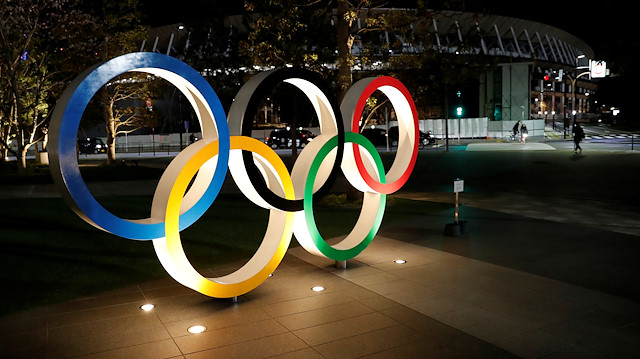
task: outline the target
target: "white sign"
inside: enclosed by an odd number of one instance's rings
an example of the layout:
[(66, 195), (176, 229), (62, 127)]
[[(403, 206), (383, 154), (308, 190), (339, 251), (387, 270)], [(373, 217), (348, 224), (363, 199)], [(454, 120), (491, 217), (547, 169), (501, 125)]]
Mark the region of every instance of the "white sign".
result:
[(455, 180), (454, 183), (454, 193), (463, 192), (464, 190), (464, 180)]
[(607, 73), (606, 62), (602, 61), (590, 60), (589, 65), (591, 78), (602, 78), (606, 77)]

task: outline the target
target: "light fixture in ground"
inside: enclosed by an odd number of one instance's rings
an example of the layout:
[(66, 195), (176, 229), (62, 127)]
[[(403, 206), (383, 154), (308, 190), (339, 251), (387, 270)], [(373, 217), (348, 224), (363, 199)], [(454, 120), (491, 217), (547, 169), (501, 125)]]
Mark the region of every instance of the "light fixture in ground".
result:
[(150, 311), (156, 307), (152, 304), (145, 304), (141, 306), (140, 305), (140, 309), (144, 311)]
[(196, 326), (192, 326), (187, 329), (189, 333), (195, 334), (204, 332), (205, 330), (206, 332), (206, 327), (202, 325), (194, 325)]
[(406, 260), (401, 259), (398, 259), (394, 260), (394, 263), (401, 264), (405, 264), (406, 262)]
[(325, 290), (326, 289), (322, 286), (315, 286), (311, 288), (314, 292), (320, 292)]

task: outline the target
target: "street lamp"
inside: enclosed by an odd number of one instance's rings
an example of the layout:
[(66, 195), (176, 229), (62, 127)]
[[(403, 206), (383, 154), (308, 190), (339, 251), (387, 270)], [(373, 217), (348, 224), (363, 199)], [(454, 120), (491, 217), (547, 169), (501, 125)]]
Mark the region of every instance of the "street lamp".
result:
[[(567, 75), (571, 82), (571, 91), (572, 97), (571, 113), (573, 118), (572, 125), (572, 129), (574, 125), (575, 126), (577, 110), (575, 105), (576, 101), (576, 97), (575, 86), (577, 82), (578, 78), (590, 74), (590, 71), (585, 71), (581, 73), (576, 74), (578, 70), (584, 69), (588, 69), (590, 66), (579, 66), (579, 60), (586, 57), (583, 53), (575, 58), (575, 63), (574, 76)], [(566, 132), (567, 130), (565, 121), (565, 125), (563, 137), (566, 138)]]

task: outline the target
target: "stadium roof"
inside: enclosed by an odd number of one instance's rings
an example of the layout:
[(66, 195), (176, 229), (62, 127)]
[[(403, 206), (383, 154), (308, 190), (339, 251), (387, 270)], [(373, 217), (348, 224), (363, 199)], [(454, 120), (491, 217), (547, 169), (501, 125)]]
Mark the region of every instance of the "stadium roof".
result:
[[(577, 57), (584, 54), (587, 60), (594, 58), (594, 52), (590, 46), (579, 38), (561, 29), (541, 23), (517, 18), (494, 15), (479, 15), (471, 13), (457, 12), (439, 12), (431, 28), (446, 39), (453, 34), (459, 37), (475, 33), (479, 39), (475, 45), (480, 52), (489, 55), (507, 56), (517, 58), (532, 58), (575, 66)], [(448, 45), (441, 41), (441, 45), (446, 47)]]
[[(424, 25), (434, 34), (434, 43), (427, 46), (436, 46), (440, 51), (507, 57), (511, 59), (534, 59), (567, 66), (586, 65), (589, 59), (594, 59), (594, 52), (588, 44), (579, 38), (559, 28), (541, 23), (517, 18), (495, 15), (487, 15), (464, 12), (438, 11), (430, 22)], [(181, 28), (179, 23), (151, 29), (148, 39), (141, 45), (141, 51), (156, 51), (174, 55), (181, 50), (176, 48), (179, 39), (188, 35), (187, 30)], [(241, 15), (227, 17), (226, 21), (228, 25), (241, 31), (245, 31)], [(416, 53), (422, 50), (422, 45), (409, 44), (397, 38), (404, 43), (402, 53)], [(357, 46), (364, 46), (357, 43), (353, 47), (354, 56), (363, 51)], [(378, 9), (375, 11), (412, 11), (407, 9)], [(388, 36), (381, 41), (390, 41)], [(580, 54), (585, 56), (578, 61)]]

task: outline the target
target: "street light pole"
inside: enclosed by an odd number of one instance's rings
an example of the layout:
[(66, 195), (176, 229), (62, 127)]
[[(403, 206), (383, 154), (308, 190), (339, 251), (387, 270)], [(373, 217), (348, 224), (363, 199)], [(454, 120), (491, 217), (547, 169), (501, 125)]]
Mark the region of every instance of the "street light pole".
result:
[[(575, 126), (576, 118), (576, 108), (575, 104), (576, 100), (575, 85), (577, 82), (578, 78), (582, 77), (582, 76), (590, 74), (590, 71), (586, 71), (579, 74), (574, 78), (570, 77), (572, 76), (567, 76), (570, 78), (571, 82), (572, 90), (571, 88), (572, 94), (572, 104), (571, 109), (572, 109), (571, 113), (573, 117), (573, 121), (572, 126)], [(577, 67), (576, 70), (578, 69)]]
[[(572, 123), (571, 128), (573, 129), (576, 123), (576, 95), (575, 86), (577, 82), (578, 78), (586, 75), (590, 75), (590, 71), (585, 71), (577, 75), (577, 71), (581, 69), (589, 68), (589, 66), (579, 66), (579, 59), (586, 57), (583, 53), (575, 58), (575, 62), (574, 77), (568, 76), (571, 81), (571, 91), (572, 97), (571, 95), (572, 102), (571, 109)], [(566, 125), (565, 127), (565, 138), (566, 136)]]

